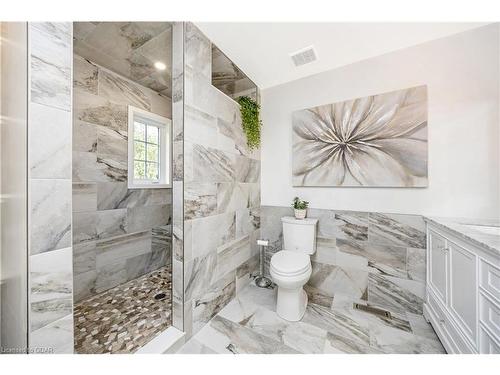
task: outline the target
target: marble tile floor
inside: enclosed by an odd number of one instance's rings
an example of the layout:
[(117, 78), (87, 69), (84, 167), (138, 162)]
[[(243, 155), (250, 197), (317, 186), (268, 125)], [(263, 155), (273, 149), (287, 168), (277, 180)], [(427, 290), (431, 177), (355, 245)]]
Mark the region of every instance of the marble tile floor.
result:
[[(171, 266), (168, 265), (157, 270), (77, 303), (74, 308), (75, 353), (87, 354), (110, 353), (133, 353), (171, 325), (172, 296), (171, 291)], [(159, 299), (154, 297), (162, 293), (166, 294)]]
[(315, 354), (323, 353), (328, 354), (338, 353), (343, 354), (444, 354), (445, 351), (432, 328), (421, 315), (391, 312), (391, 319), (353, 308), (353, 301), (336, 299), (328, 306), (309, 302), (304, 318), (299, 322), (289, 322), (280, 318), (275, 311), (276, 288), (261, 289), (251, 283), (232, 301), (186, 343), (178, 352), (182, 354), (282, 354), (294, 353)]

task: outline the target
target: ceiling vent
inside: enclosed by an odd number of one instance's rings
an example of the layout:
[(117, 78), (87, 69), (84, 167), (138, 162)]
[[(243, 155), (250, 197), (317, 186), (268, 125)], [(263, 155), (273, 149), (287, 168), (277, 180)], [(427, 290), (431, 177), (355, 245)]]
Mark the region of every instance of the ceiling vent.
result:
[(313, 46), (309, 46), (300, 50), (290, 54), (290, 56), (294, 62), (295, 66), (299, 66), (307, 64), (317, 60), (317, 56)]

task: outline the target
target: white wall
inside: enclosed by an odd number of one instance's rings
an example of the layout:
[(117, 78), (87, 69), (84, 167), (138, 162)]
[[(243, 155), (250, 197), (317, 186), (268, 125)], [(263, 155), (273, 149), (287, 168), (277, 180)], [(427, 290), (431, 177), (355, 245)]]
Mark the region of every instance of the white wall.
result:
[[(499, 24), (493, 24), (481, 28), (408, 48), (274, 87), (262, 91), (262, 171), (261, 175), (262, 205), (288, 206), (295, 195), (310, 201), (310, 207), (319, 208), (464, 217), (498, 217), (500, 212), (499, 137)], [(291, 181), (291, 113), (296, 110), (409, 87), (423, 84), (428, 86), (429, 108), (429, 186), (425, 188), (293, 188)]]

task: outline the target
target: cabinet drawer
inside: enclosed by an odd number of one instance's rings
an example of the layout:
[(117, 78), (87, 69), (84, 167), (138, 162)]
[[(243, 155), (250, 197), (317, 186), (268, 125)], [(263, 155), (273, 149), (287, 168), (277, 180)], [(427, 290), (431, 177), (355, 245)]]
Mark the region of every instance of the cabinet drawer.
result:
[(493, 334), (500, 342), (500, 307), (498, 306), (484, 295), (482, 292), (480, 295), (480, 322), (490, 330)]
[(500, 302), (500, 269), (485, 261), (481, 259), (480, 266), (480, 286), (494, 297), (499, 304)]
[(495, 341), (483, 328), (480, 328), (479, 336), (480, 340), (480, 353), (483, 354), (500, 354), (500, 344)]

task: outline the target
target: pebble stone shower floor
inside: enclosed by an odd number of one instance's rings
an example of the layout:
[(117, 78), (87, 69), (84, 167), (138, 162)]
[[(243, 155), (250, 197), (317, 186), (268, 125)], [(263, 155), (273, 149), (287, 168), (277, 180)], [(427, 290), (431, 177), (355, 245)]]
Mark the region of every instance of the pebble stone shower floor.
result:
[[(74, 313), (75, 335), (75, 353), (85, 354), (114, 353), (133, 353), (171, 325), (171, 310), (172, 306), (171, 289), (171, 266), (168, 265), (150, 273), (79, 302), (75, 306)], [(164, 296), (154, 297), (163, 292)]]

